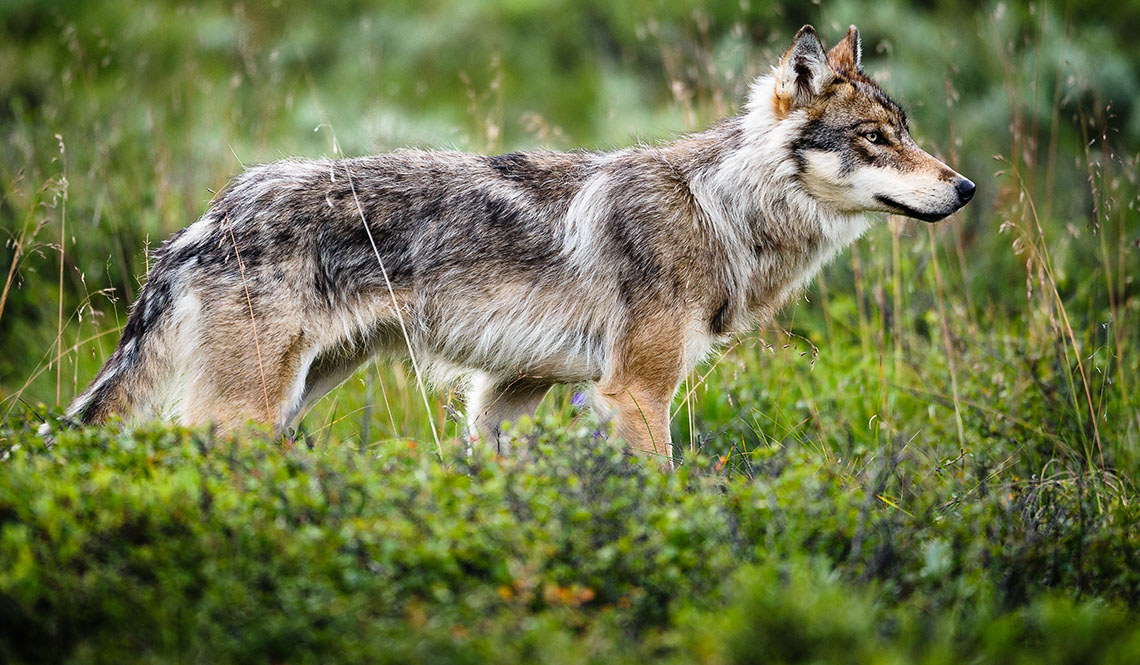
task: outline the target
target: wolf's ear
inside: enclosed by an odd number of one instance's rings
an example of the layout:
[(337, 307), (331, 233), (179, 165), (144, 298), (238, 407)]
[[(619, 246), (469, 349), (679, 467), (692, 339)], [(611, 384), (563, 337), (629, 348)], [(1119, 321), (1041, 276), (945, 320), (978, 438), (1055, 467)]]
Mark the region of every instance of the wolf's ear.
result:
[(861, 72), (861, 41), (859, 33), (855, 26), (851, 24), (844, 38), (828, 52), (827, 58), (831, 66), (837, 71)]
[(797, 33), (792, 44), (782, 57), (777, 68), (777, 82), (774, 102), (777, 116), (782, 118), (795, 109), (805, 106), (818, 96), (835, 77), (834, 73), (829, 64), (820, 39), (812, 26), (806, 24)]

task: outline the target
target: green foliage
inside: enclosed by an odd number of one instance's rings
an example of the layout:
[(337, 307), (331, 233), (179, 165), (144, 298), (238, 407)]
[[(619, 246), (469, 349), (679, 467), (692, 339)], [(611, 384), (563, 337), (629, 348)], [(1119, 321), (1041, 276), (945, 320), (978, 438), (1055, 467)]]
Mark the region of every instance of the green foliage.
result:
[(1003, 611), (990, 597), (965, 597), (962, 609), (932, 613), (927, 603), (885, 604), (874, 588), (850, 588), (824, 560), (794, 559), (741, 569), (731, 602), (724, 612), (699, 614), (685, 619), (684, 640), (699, 662), (734, 663), (926, 664), (971, 662), (992, 663), (1131, 663), (1140, 655), (1140, 626), (1123, 609), (1094, 602), (1079, 602), (1055, 595), (1044, 595), (1013, 611)]
[[(1033, 483), (1020, 489), (972, 474), (933, 474), (914, 481), (916, 494), (932, 501), (909, 515), (882, 500), (906, 474), (899, 463), (853, 475), (837, 473), (809, 454), (774, 451), (754, 480), (731, 473), (720, 463), (698, 457), (671, 475), (592, 438), (591, 426), (526, 425), (519, 435), (528, 443), (519, 459), (457, 456), (444, 466), (431, 451), (400, 440), (368, 450), (281, 444), (255, 432), (223, 441), (203, 432), (152, 427), (126, 433), (114, 427), (63, 432), (51, 447), (18, 421), (7, 432), (0, 472), (0, 651), (8, 661), (188, 662), (285, 661), (434, 662), (576, 662), (657, 656), (721, 662), (872, 662), (874, 654), (897, 654), (890, 662), (948, 662), (981, 654), (996, 659), (1038, 642), (1067, 654), (1140, 654), (1140, 622), (1123, 609), (1140, 603), (1135, 505), (1121, 500), (1099, 508), (1080, 498), (1080, 482)], [(941, 504), (969, 484), (979, 490)]]

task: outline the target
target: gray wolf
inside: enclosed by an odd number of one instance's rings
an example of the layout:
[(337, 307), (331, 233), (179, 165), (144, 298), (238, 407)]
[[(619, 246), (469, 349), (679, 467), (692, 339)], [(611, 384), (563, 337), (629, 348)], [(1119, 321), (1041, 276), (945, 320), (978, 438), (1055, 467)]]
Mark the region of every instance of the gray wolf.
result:
[(833, 257), (869, 229), (868, 211), (894, 213), (933, 222), (952, 214), (972, 198), (974, 184), (915, 145), (904, 112), (862, 71), (860, 38), (855, 26), (827, 53), (813, 28), (804, 26), (770, 73), (753, 81), (744, 111), (702, 131), (665, 144), (605, 152), (528, 152), (495, 156), (411, 150), (354, 159), (280, 162), (251, 168), (235, 178), (199, 220), (164, 242), (112, 356), (68, 412), (78, 423), (100, 423), (113, 414), (168, 418), (187, 424), (214, 423), (225, 431), (253, 419), (286, 431), (305, 409), (373, 356), (396, 357), (410, 350), (437, 381), (466, 377), (468, 418), (481, 439), (500, 446), (501, 424), (533, 412), (553, 383), (592, 384), (593, 404), (616, 420), (616, 432), (633, 449), (670, 458), (669, 405), (686, 372), (732, 335), (767, 321)]

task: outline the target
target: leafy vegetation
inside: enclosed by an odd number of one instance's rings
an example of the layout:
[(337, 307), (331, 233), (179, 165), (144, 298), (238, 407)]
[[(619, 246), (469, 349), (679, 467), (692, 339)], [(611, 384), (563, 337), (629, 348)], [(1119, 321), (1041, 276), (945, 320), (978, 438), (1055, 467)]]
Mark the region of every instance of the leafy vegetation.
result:
[[(1140, 123), (1136, 6), (1092, 2), (1018, 3), (964, 10), (958, 3), (770, 2), (453, 2), (309, 4), (283, 0), (270, 4), (14, 2), (0, 7), (0, 276), (0, 460), (0, 660), (7, 662), (635, 662), (1128, 663), (1140, 661), (1140, 396), (1140, 288)], [(519, 436), (529, 443), (517, 460), (463, 454), (458, 400), (446, 385), (425, 408), (407, 368), (382, 360), (319, 403), (292, 444), (255, 430), (233, 438), (155, 425), (62, 432), (51, 448), (33, 432), (91, 378), (112, 347), (148, 264), (144, 251), (200, 214), (213, 191), (244, 165), (291, 155), (365, 154), (410, 145), (496, 151), (540, 146), (605, 148), (668, 138), (734, 111), (751, 77), (764, 71), (805, 21), (833, 42), (851, 22), (863, 31), (866, 67), (908, 108), (918, 141), (979, 183), (979, 197), (955, 219), (934, 227), (890, 218), (839, 260), (769, 328), (741, 338), (687, 380), (673, 408), (679, 471), (664, 475), (651, 460), (628, 459), (573, 402), (574, 387), (555, 391)], [(443, 432), (442, 460), (430, 436), (431, 421)]]
[[(1140, 535), (1136, 507), (1119, 501), (1098, 507), (1088, 488), (1018, 483), (971, 464), (956, 465), (953, 472), (925, 474), (891, 457), (856, 474), (821, 465), (814, 455), (782, 447), (765, 451), (755, 479), (732, 473), (720, 462), (697, 457), (672, 475), (643, 460), (627, 460), (612, 443), (593, 443), (589, 425), (552, 424), (523, 430), (531, 444), (522, 459), (508, 460), (477, 454), (442, 467), (429, 447), (394, 441), (362, 451), (346, 446), (285, 446), (257, 434), (221, 441), (208, 434), (155, 427), (125, 433), (113, 428), (65, 433), (50, 451), (32, 432), (6, 432), (13, 442), (0, 489), (1, 650), (15, 660), (320, 662), (333, 654), (338, 661), (613, 662), (656, 656), (680, 662), (954, 662), (981, 656), (994, 662), (1015, 662), (1025, 643), (1038, 643), (1031, 662), (1128, 662), (1140, 654), (1140, 629), (1126, 609), (1140, 600)], [(904, 509), (886, 504), (906, 487), (917, 497)]]

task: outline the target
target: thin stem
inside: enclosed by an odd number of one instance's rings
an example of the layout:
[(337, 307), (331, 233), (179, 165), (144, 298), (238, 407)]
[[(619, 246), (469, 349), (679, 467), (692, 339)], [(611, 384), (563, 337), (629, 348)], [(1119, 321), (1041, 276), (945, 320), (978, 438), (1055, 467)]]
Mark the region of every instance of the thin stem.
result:
[(244, 269), (232, 227), (232, 223), (226, 210), (224, 216), (233, 245), (247, 302), (257, 357), (265, 404), (267, 422), (273, 422), (274, 420), (268, 394), (267, 384), (253, 307)]

